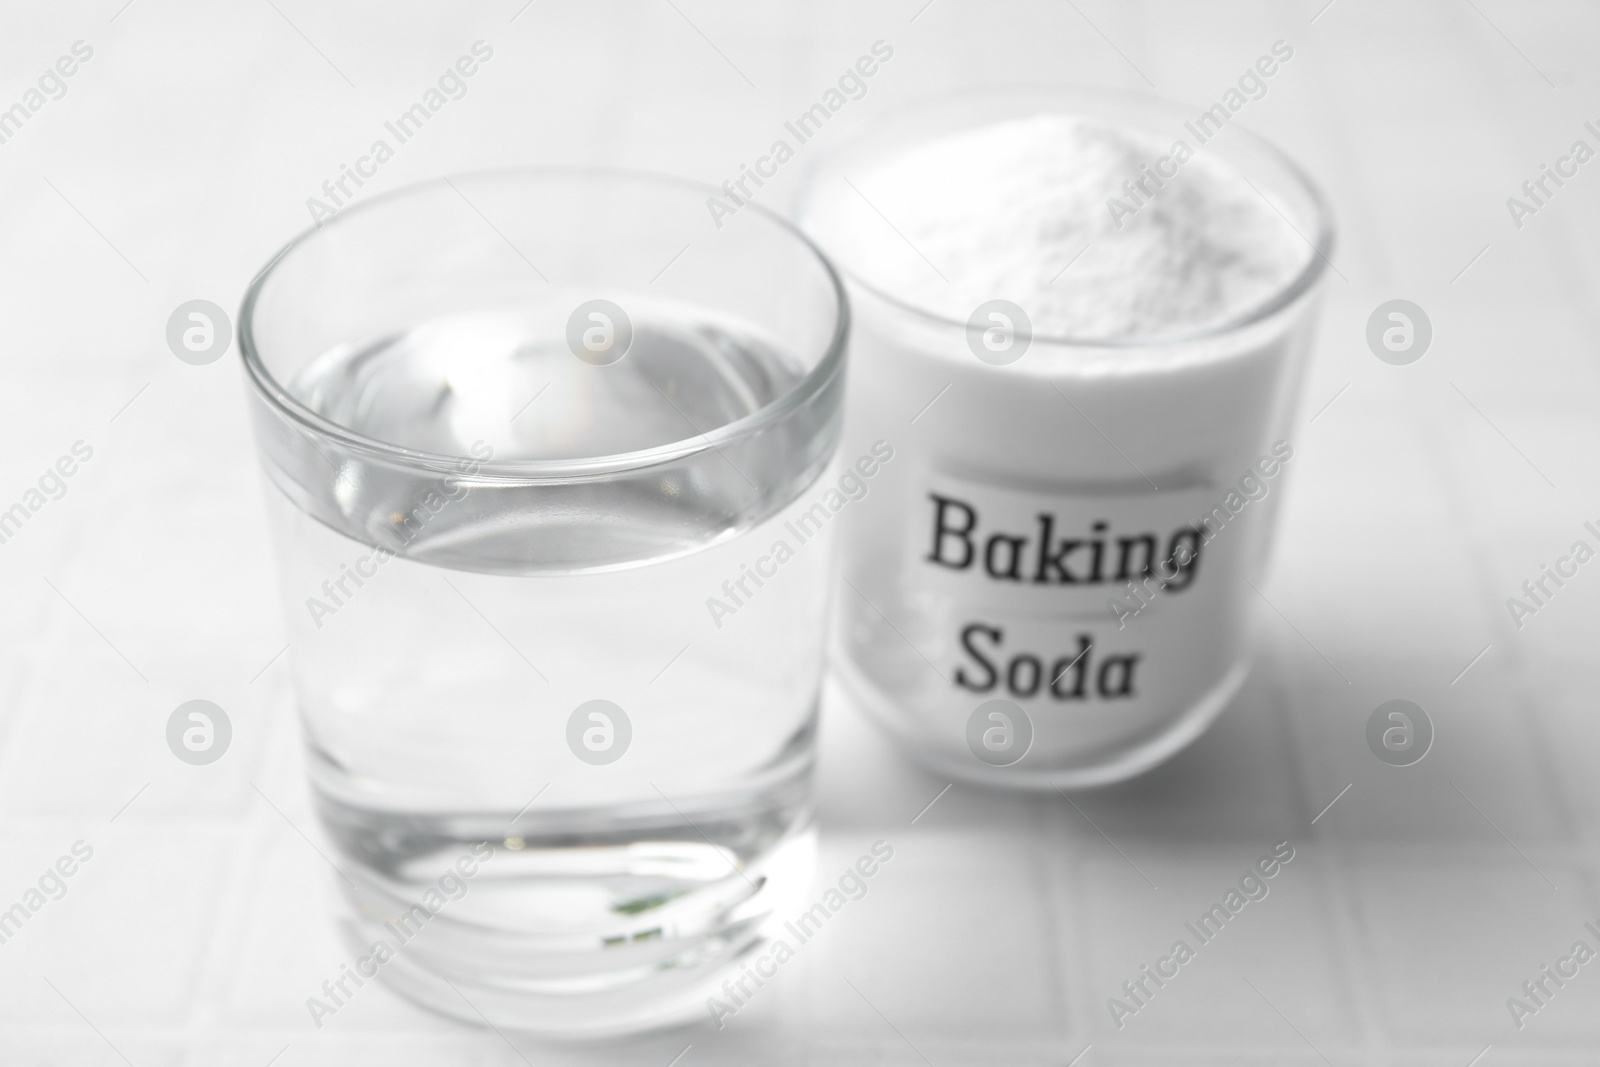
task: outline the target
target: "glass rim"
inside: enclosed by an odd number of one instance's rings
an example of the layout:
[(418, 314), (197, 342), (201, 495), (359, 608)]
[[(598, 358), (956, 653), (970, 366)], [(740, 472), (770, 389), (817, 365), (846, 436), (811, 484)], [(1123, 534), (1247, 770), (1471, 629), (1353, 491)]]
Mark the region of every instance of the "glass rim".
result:
[(264, 288), (287, 258), (326, 230), (338, 226), (346, 217), (391, 207), (397, 202), (446, 186), (489, 179), (523, 179), (576, 178), (638, 183), (661, 188), (674, 188), (700, 196), (721, 196), (721, 190), (699, 181), (650, 171), (595, 165), (549, 165), (490, 168), (432, 177), (374, 195), (344, 209), (333, 219), (307, 227), (282, 246), (253, 277), (240, 304), (238, 334), (241, 357), (253, 386), (267, 404), (304, 430), (335, 441), (357, 452), (402, 466), (461, 476), (461, 463), (473, 464), (472, 479), (563, 482), (651, 467), (714, 450), (773, 426), (821, 392), (842, 368), (852, 313), (842, 278), (830, 259), (809, 235), (775, 211), (749, 201), (744, 206), (809, 251), (832, 291), (835, 322), (818, 362), (784, 393), (754, 411), (708, 431), (644, 449), (588, 457), (548, 459), (479, 460), (473, 457), (411, 448), (361, 433), (317, 413), (295, 396), (266, 368), (254, 331), (257, 306)]
[[(1082, 338), (1029, 332), (1030, 343), (1077, 349), (1152, 349), (1199, 342), (1235, 333), (1273, 317), (1313, 290), (1329, 268), (1336, 241), (1336, 228), (1328, 201), (1315, 181), (1295, 159), (1266, 138), (1231, 122), (1233, 133), (1282, 169), (1307, 198), (1315, 213), (1316, 237), (1309, 239), (1290, 221), (1289, 225), (1312, 250), (1306, 264), (1293, 278), (1262, 301), (1223, 321), (1188, 330), (1123, 338)], [(850, 131), (850, 138), (810, 168), (796, 211), (804, 226), (818, 178), (867, 143), (876, 132), (894, 128), (900, 121), (936, 114), (939, 109), (986, 104), (1022, 103), (1032, 99), (1042, 103), (1038, 114), (1052, 113), (1089, 119), (1104, 118), (1090, 110), (1075, 111), (1065, 104), (1072, 99), (1112, 101), (1179, 115), (1183, 104), (1154, 94), (1071, 85), (1021, 83), (945, 94), (895, 109)], [(869, 281), (841, 260), (836, 269), (871, 296), (926, 324), (966, 332), (970, 323), (924, 308)]]

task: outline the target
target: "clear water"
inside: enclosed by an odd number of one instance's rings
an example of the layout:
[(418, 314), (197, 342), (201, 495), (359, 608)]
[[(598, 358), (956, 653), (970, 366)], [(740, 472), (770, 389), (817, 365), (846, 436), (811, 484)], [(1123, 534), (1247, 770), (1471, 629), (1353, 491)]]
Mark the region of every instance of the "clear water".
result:
[(290, 388), (306, 404), (341, 425), (395, 445), (453, 455), (466, 455), (475, 441), (487, 441), (498, 458), (554, 459), (605, 456), (673, 442), (725, 425), (777, 399), (800, 379), (804, 368), (776, 347), (732, 325), (695, 318), (673, 304), (629, 303), (641, 317), (625, 358), (610, 366), (596, 367), (576, 359), (550, 321), (539, 316), (477, 315), (428, 322), (399, 335), (338, 348), (311, 363)]
[[(470, 487), (460, 498), (425, 503), (427, 487), (356, 471), (334, 459), (325, 469), (341, 511), (316, 518), (273, 491), (298, 696), (321, 813), (338, 846), (356, 913), (347, 933), (364, 954), (380, 938), (399, 950), (381, 970), (394, 983), (448, 1011), (558, 1033), (628, 1024), (627, 1013), (703, 1010), (704, 989), (808, 879), (811, 838), (806, 797), (821, 669), (830, 531), (794, 525), (812, 490), (742, 528), (730, 503), (752, 492), (750, 476), (730, 462), (661, 476), (588, 511), (581, 496), (550, 508), (535, 488)], [(326, 354), (291, 386), (313, 409), (361, 433), (412, 448), (467, 456), (487, 443), (496, 459), (589, 457), (669, 443), (738, 419), (786, 391), (802, 371), (776, 349), (719, 325), (636, 314), (633, 347), (617, 365), (586, 365), (534, 324), (501, 317), (455, 319)], [(616, 762), (592, 766), (568, 747), (568, 719), (579, 705), (598, 698), (619, 705), (631, 723), (631, 742)], [(403, 948), (392, 925), (462, 857), (477, 854), (476, 872)], [(747, 577), (736, 612), (715, 620), (707, 604), (783, 540), (793, 554), (758, 586)], [(574, 569), (539, 565), (539, 544), (628, 559), (627, 565)], [(380, 562), (372, 542), (399, 545), (400, 554)]]

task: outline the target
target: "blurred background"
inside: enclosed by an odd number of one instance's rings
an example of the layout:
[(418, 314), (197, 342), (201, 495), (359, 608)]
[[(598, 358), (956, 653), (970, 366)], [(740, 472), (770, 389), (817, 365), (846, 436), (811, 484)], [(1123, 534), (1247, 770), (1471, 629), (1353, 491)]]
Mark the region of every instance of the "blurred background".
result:
[[(51, 898), (0, 941), (0, 1059), (7, 1064), (205, 1065), (836, 1062), (901, 1064), (1587, 1064), (1600, 1048), (1600, 962), (1531, 1001), (1523, 988), (1582, 941), (1600, 952), (1600, 720), (1595, 715), (1600, 562), (1579, 568), (1533, 615), (1514, 620), (1506, 602), (1600, 523), (1596, 348), (1600, 162), (1583, 165), (1532, 214), (1514, 219), (1506, 201), (1581, 140), (1600, 150), (1600, 9), (1576, 2), (1309, 0), (1294, 3), (914, 0), (745, 4), (707, 0), (311, 3), (306, 0), (109, 0), (6, 7), (0, 15), (0, 110), (20, 101), (64, 55), (79, 62), (23, 121), (0, 122), (0, 509), (26, 506), (0, 547), (0, 911), (37, 889)], [(1295, 54), (1238, 120), (1295, 155), (1328, 192), (1341, 232), (1306, 393), (1272, 578), (1261, 590), (1261, 656), (1244, 693), (1199, 743), (1138, 781), (1068, 797), (993, 794), (917, 771), (833, 694), (823, 711), (818, 892), (878, 839), (892, 843), (895, 862), (734, 1020), (628, 1042), (561, 1048), (435, 1019), (372, 983), (319, 1029), (304, 1003), (347, 958), (333, 936), (334, 893), (306, 793), (238, 352), (203, 367), (175, 359), (164, 334), (174, 308), (200, 298), (234, 311), (252, 275), (312, 218), (307, 204), (479, 40), (493, 58), (358, 191), (358, 198), (442, 173), (513, 164), (595, 161), (721, 182), (751, 162), (878, 40), (894, 48), (851, 119), (965, 88), (1027, 82), (1124, 87), (1209, 107), (1277, 40)], [(1278, 842), (1295, 850), (1270, 889), (1119, 1027), (1107, 1005)], [(176, 705), (214, 700), (234, 726), (226, 758), (199, 768), (172, 758), (164, 728)], [(1421, 706), (1436, 733), (1426, 760), (1396, 768), (1368, 750), (1367, 718), (1392, 698)], [(1369, 315), (1393, 299), (1414, 301), (1432, 322), (1431, 346), (1409, 366), (1380, 362), (1365, 339)], [(92, 853), (55, 892), (39, 880), (81, 841)], [(759, 199), (782, 209), (804, 167), (793, 165)], [(67, 455), (74, 474), (40, 482)]]

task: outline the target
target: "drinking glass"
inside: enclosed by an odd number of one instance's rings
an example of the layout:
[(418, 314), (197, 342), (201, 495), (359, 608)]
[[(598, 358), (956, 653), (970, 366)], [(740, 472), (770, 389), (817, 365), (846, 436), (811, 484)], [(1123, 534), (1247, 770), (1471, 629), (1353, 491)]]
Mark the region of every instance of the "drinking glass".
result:
[(832, 529), (819, 527), (801, 544), (787, 531), (829, 474), (838, 439), (848, 309), (838, 277), (815, 247), (786, 222), (752, 204), (717, 228), (704, 204), (716, 191), (672, 179), (596, 169), (512, 170), (436, 180), (364, 201), (295, 239), (257, 276), (243, 302), (239, 330), (290, 638), (293, 682), (315, 803), (349, 904), (341, 923), (353, 970), (452, 1016), (556, 1036), (612, 1033), (669, 1023), (695, 1012), (808, 883), (815, 843), (808, 799), (824, 641)]

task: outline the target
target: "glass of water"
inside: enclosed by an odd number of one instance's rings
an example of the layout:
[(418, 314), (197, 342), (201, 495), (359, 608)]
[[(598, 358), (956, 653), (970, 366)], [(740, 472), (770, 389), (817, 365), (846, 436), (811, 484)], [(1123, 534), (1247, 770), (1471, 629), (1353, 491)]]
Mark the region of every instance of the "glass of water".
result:
[(291, 661), (313, 792), (350, 907), (341, 923), (357, 980), (318, 995), (327, 1010), (375, 975), (435, 1010), (552, 1036), (616, 1033), (670, 1023), (695, 1013), (806, 889), (815, 846), (808, 799), (823, 652), (832, 528), (814, 514), (834, 471), (848, 312), (838, 277), (816, 248), (783, 220), (751, 204), (715, 224), (704, 205), (716, 191), (667, 179), (591, 168), (508, 171), (434, 181), (368, 200), (296, 239), (257, 277), (244, 300), (239, 326), (292, 646)]

